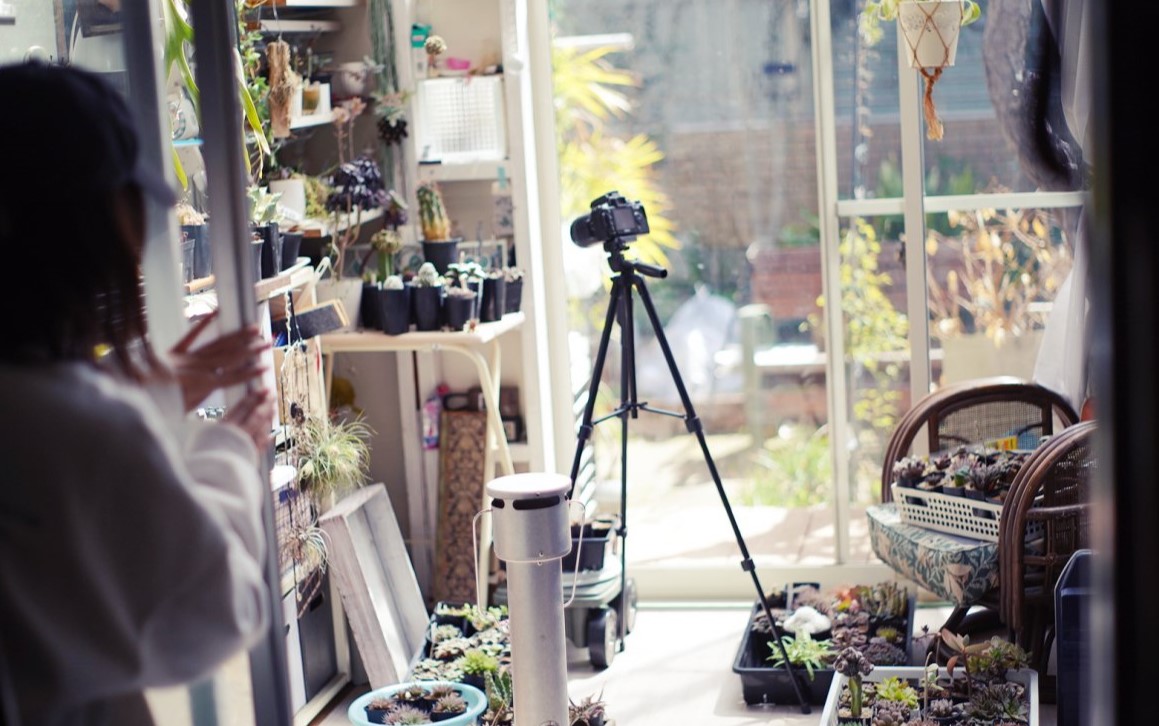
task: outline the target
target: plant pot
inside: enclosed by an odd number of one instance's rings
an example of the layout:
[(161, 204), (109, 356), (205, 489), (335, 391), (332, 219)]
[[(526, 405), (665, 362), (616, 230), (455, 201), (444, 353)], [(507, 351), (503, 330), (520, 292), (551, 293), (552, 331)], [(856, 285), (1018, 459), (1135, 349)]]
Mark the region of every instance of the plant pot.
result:
[(966, 498), (966, 490), (964, 486), (943, 486), (942, 494)]
[(182, 281), (187, 284), (194, 279), (195, 253), (195, 240), (183, 234), (181, 243), (182, 261), (181, 272), (182, 270)]
[(446, 275), (449, 265), (457, 261), (458, 253), (459, 238), (447, 240), (422, 240), (422, 247), (424, 260), (433, 264), (440, 275)]
[(503, 277), (496, 278), (484, 278), (482, 286), (482, 296), (480, 305), (479, 318), (481, 322), (492, 322), (500, 320), (503, 316), (505, 311), (506, 287), (506, 282)]
[(265, 245), (264, 240), (259, 237), (251, 238), (252, 266), (252, 279), (255, 284), (262, 279), (261, 271), (263, 254)]
[(449, 726), (472, 726), (478, 723), (478, 719), (486, 710), (488, 705), (487, 698), (482, 689), (469, 685), (444, 681), (423, 681), (419, 682), (407, 682), (376, 689), (357, 698), (347, 708), (347, 717), (353, 726), (373, 726), (381, 721), (375, 722), (368, 720), (366, 706), (372, 701), (378, 698), (387, 698), (418, 685), (428, 692), (438, 686), (449, 686), (456, 689), (467, 703), (466, 712), (440, 722)]
[(413, 287), (411, 292), (413, 321), (417, 330), (422, 331), (434, 331), (440, 329), (443, 287), (438, 285), (433, 287)]
[(378, 305), (378, 320), (384, 333), (391, 335), (399, 335), (409, 331), (412, 317), (411, 306), (411, 288), (405, 287), (401, 289), (385, 289), (379, 290), (377, 295)]
[(260, 236), (263, 242), (260, 267), (262, 279), (273, 277), (280, 271), (281, 253), (281, 240), (277, 222), (272, 222), (254, 227), (254, 231)]
[(521, 302), (523, 286), (523, 278), (508, 280), (506, 286), (505, 313), (521, 312)]
[(443, 301), (444, 315), (444, 326), (452, 331), (461, 331), (473, 317), (476, 297), (473, 293), (466, 295), (447, 295)]
[(985, 494), (983, 491), (969, 487), (963, 487), (965, 497), (977, 501), (985, 501)]
[(954, 65), (959, 34), (964, 14), (963, 4), (958, 0), (924, 0), (898, 3), (898, 22), (903, 38), (906, 58), (911, 68), (940, 68)]
[(210, 276), (212, 269), (212, 259), (207, 225), (181, 225), (183, 237), (192, 238), (194, 242), (193, 279), (200, 279)]
[(305, 181), (299, 178), (271, 180), (268, 185), (270, 193), (281, 193), (278, 204), (286, 209), (291, 210), (299, 217), (306, 218), (306, 200)]
[(286, 270), (296, 264), (299, 256), (303, 235), (301, 232), (281, 232), (281, 252), (280, 257), (281, 261), (280, 270)]
[(328, 278), (317, 282), (316, 293), (319, 304), (331, 300), (339, 300), (348, 318), (348, 324), (340, 330), (349, 331), (358, 327), (363, 282), (357, 278), (344, 278), (338, 279)]
[(363, 283), (359, 309), (361, 324), (363, 328), (374, 330), (380, 330), (382, 326), (379, 310), (379, 289), (375, 283)]
[(872, 722), (872, 718), (867, 716), (855, 717), (845, 717), (837, 716), (837, 724), (841, 725), (858, 726), (871, 726)]

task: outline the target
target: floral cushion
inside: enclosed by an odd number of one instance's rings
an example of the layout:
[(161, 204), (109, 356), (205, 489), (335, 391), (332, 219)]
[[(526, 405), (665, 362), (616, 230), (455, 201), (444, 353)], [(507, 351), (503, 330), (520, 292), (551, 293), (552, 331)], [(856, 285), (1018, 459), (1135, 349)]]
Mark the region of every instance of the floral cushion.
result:
[(999, 586), (999, 560), (997, 543), (971, 540), (904, 523), (895, 503), (869, 506), (866, 510), (872, 547), (878, 558), (902, 575), (957, 605), (972, 605), (980, 602), (985, 595)]

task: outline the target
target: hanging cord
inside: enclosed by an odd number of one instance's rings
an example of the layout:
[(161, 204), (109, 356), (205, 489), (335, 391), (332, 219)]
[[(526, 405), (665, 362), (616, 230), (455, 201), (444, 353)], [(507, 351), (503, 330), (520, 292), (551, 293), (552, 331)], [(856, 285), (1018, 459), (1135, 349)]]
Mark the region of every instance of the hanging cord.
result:
[(938, 67), (931, 70), (921, 67), (920, 72), (925, 80), (925, 89), (923, 97), (923, 107), (927, 128), (927, 138), (931, 140), (942, 140), (944, 133), (944, 126), (938, 116), (932, 95), (934, 86), (943, 73), (944, 67)]

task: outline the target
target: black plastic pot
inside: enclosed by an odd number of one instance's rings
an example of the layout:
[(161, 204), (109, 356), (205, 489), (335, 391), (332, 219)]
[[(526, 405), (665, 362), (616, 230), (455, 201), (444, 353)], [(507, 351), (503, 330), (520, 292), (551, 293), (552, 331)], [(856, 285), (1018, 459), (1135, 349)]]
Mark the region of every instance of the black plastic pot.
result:
[(506, 282), (503, 277), (485, 278), (482, 284), (482, 296), (480, 305), (479, 318), (481, 322), (493, 322), (501, 319), (505, 313), (506, 293)]
[(572, 547), (570, 552), (561, 559), (562, 567), (565, 572), (575, 571), (577, 554), (579, 558), (579, 569), (583, 571), (603, 569), (606, 550), (613, 531), (610, 525), (594, 527), (590, 524), (585, 524), (582, 530), (577, 526), (572, 525)]
[(207, 225), (182, 225), (182, 235), (194, 240), (193, 279), (200, 279), (210, 276), (212, 269), (212, 258)]
[(473, 317), (475, 304), (475, 294), (466, 295), (460, 294), (448, 294), (443, 301), (444, 315), (444, 326), (452, 331), (461, 331)]
[(361, 326), (366, 329), (373, 330), (380, 330), (382, 326), (379, 303), (379, 289), (376, 284), (364, 283), (362, 287), (362, 293), (359, 307)]
[(449, 240), (441, 240), (437, 241), (423, 240), (422, 245), (424, 260), (432, 263), (441, 275), (446, 275), (449, 265), (457, 261), (459, 238)]
[(183, 233), (181, 246), (182, 256), (182, 279), (185, 284), (196, 278), (194, 271), (195, 263), (195, 238), (186, 236)]
[(256, 283), (262, 279), (261, 271), (262, 267), (262, 261), (264, 246), (264, 242), (260, 237), (251, 238), (251, 248), (253, 260), (253, 281)]
[(399, 335), (409, 331), (412, 317), (411, 306), (411, 288), (404, 287), (400, 289), (385, 289), (379, 290), (377, 295), (378, 307), (378, 320), (384, 333), (391, 335)]
[(440, 327), (443, 289), (441, 285), (432, 287), (411, 287), (413, 321), (417, 330), (422, 331), (437, 331)]
[(508, 280), (506, 286), (505, 309), (505, 313), (519, 312), (521, 309), (521, 303), (523, 284), (523, 278)]
[(261, 236), (263, 243), (260, 266), (261, 272), (260, 277), (264, 279), (276, 276), (281, 268), (281, 239), (277, 223), (271, 222), (264, 225), (254, 227), (255, 232)]
[(301, 232), (283, 232), (281, 234), (281, 259), (280, 269), (285, 270), (290, 268), (297, 262), (300, 252), (303, 235)]

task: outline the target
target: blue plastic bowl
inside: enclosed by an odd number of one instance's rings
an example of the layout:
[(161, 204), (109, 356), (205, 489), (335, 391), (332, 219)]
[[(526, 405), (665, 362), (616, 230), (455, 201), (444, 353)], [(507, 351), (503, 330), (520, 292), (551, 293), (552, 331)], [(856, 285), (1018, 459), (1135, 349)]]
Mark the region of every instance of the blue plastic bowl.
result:
[(477, 726), (479, 717), (484, 713), (487, 707), (486, 695), (479, 689), (464, 683), (441, 681), (421, 681), (415, 682), (403, 683), (381, 688), (367, 693), (354, 700), (348, 708), (347, 714), (350, 721), (354, 726), (378, 726), (367, 719), (366, 706), (375, 698), (385, 698), (412, 687), (421, 687), (428, 692), (437, 686), (449, 686), (458, 690), (468, 705), (465, 713), (437, 723), (441, 726)]

